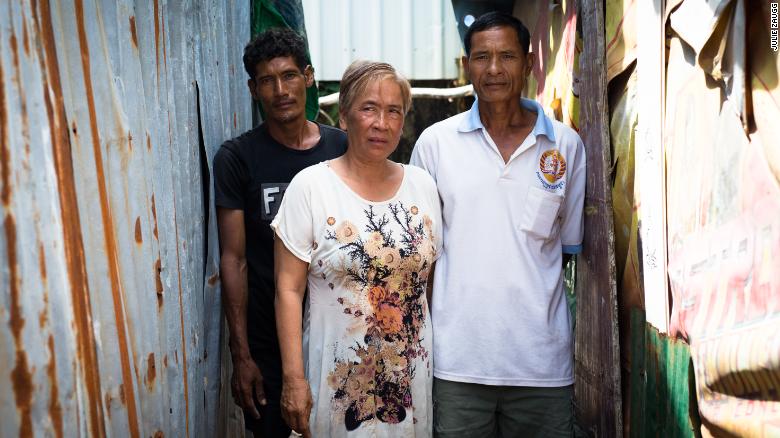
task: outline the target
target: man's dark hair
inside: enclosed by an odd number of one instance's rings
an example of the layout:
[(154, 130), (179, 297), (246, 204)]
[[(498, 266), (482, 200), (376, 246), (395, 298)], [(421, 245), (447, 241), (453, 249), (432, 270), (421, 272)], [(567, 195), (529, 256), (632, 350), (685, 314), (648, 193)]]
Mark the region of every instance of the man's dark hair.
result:
[(251, 79), (255, 79), (256, 69), (257, 64), (279, 57), (291, 57), (302, 72), (307, 66), (306, 46), (305, 39), (290, 28), (271, 28), (261, 33), (246, 45), (243, 56), (243, 61), (245, 69)]
[(498, 27), (508, 27), (514, 30), (517, 36), (520, 45), (525, 54), (528, 54), (530, 47), (530, 33), (523, 23), (515, 17), (501, 12), (493, 11), (484, 14), (477, 18), (467, 30), (464, 36), (464, 44), (466, 55), (470, 55), (471, 45), (471, 40), (474, 33)]

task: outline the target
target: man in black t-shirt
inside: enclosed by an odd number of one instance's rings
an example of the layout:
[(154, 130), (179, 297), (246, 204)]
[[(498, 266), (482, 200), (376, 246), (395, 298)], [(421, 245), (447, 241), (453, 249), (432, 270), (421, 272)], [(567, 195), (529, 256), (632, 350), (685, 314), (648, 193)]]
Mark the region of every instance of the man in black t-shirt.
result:
[(289, 437), (290, 430), (281, 418), (279, 403), (282, 385), (281, 362), (274, 314), (274, 281), (273, 236), (270, 224), (278, 209), (288, 183), (303, 168), (342, 155), (346, 149), (346, 134), (340, 130), (308, 121), (305, 116), (306, 88), (314, 83), (313, 68), (307, 64), (304, 40), (292, 30), (279, 28), (265, 31), (245, 47), (243, 60), (249, 78), (248, 85), (253, 98), (260, 103), (265, 115), (263, 124), (223, 144), (214, 159), (215, 193), (221, 249), (221, 269), (223, 304), (230, 331), (230, 346), (233, 362), (232, 390), (235, 400), (243, 409), (247, 429), (256, 437)]

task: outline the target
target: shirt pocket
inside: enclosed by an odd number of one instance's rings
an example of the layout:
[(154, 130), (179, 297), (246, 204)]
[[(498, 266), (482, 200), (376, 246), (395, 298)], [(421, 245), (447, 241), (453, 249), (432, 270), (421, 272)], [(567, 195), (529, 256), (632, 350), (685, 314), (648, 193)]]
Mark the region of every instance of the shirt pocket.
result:
[(564, 197), (533, 186), (528, 189), (524, 205), (524, 210), (521, 218), (520, 229), (535, 236), (546, 240), (551, 237)]

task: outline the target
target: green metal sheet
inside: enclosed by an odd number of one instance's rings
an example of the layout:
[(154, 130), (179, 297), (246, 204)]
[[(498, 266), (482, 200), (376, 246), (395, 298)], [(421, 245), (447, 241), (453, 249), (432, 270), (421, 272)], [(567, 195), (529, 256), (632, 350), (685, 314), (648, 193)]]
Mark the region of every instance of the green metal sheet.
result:
[(689, 347), (684, 341), (667, 337), (646, 323), (644, 311), (633, 308), (631, 322), (631, 390), (630, 437), (697, 437), (700, 424), (694, 386), (694, 374)]

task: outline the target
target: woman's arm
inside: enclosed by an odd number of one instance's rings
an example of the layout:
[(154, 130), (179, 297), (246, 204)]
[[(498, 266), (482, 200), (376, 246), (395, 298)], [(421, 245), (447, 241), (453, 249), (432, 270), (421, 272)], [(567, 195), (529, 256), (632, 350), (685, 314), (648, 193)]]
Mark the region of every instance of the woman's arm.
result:
[(308, 264), (295, 256), (286, 247), (277, 234), (274, 245), (276, 294), (275, 305), (276, 321), (281, 354), (283, 385), (281, 399), (282, 417), (292, 429), (306, 437), (310, 436), (309, 427), (309, 416), (312, 406), (312, 398), (309, 385), (305, 378), (302, 351), (302, 303), (307, 283)]

